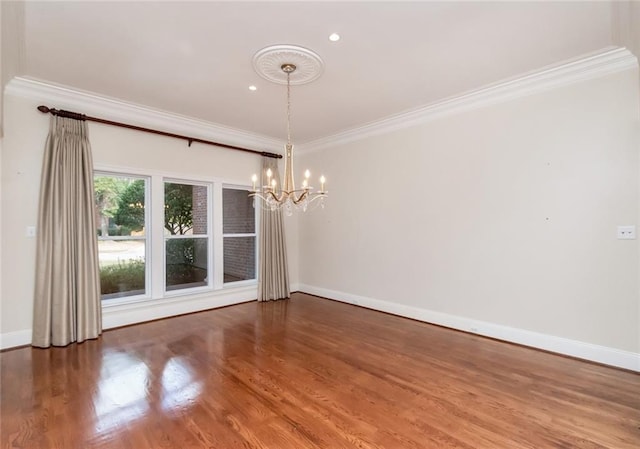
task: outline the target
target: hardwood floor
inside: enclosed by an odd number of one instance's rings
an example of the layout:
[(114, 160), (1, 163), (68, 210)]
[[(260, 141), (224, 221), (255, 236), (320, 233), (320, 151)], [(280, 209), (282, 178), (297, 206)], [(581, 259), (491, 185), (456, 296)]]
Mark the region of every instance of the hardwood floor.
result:
[(575, 448), (640, 448), (640, 375), (520, 347), (302, 294), (295, 294), (290, 301), (244, 304), (105, 332), (100, 340), (49, 350), (26, 348), (1, 353), (1, 448), (222, 448)]

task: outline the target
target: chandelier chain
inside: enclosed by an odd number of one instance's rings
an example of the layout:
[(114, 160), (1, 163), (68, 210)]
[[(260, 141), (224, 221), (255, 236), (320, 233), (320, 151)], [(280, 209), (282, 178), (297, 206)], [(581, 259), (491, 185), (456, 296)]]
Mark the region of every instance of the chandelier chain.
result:
[(287, 77), (287, 144), (291, 146), (290, 118), (291, 114), (290, 112), (291, 108), (290, 97), (290, 71), (286, 71)]

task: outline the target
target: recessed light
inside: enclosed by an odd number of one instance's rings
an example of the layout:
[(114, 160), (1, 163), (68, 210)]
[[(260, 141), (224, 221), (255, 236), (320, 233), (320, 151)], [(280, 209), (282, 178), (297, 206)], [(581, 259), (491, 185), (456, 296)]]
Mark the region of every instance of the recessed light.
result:
[(336, 42), (340, 40), (340, 35), (336, 33), (331, 33), (333, 34), (329, 35), (329, 40), (333, 42)]
[(257, 89), (258, 88), (254, 85), (250, 85), (249, 88), (250, 91), (256, 91)]

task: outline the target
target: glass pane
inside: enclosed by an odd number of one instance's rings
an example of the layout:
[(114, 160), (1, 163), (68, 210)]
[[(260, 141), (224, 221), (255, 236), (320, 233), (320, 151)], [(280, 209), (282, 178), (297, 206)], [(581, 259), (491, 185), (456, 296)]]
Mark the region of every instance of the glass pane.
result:
[(94, 192), (96, 208), (97, 235), (102, 237), (111, 236), (145, 236), (145, 180), (130, 177), (120, 176), (96, 175), (94, 179)]
[(165, 211), (164, 226), (166, 235), (207, 235), (207, 187), (195, 185), (172, 183), (167, 182), (165, 185)]
[(255, 237), (224, 237), (224, 283), (245, 280), (251, 280), (256, 279), (256, 275), (255, 271), (256, 265), (256, 252)]
[(101, 291), (102, 299), (145, 294), (145, 240), (98, 240)]
[(248, 190), (227, 189), (223, 189), (223, 233), (228, 234), (251, 233), (255, 233), (255, 211), (253, 207), (253, 199), (248, 196)]
[(208, 285), (207, 275), (208, 269), (208, 257), (207, 252), (208, 242), (208, 238), (187, 238), (183, 239), (170, 239), (166, 240), (166, 290), (173, 290)]

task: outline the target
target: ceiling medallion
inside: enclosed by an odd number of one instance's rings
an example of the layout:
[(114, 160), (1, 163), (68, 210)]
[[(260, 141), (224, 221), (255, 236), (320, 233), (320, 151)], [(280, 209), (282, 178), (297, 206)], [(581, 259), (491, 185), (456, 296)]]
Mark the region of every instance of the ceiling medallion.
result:
[(324, 62), (318, 54), (306, 48), (294, 45), (271, 45), (260, 50), (253, 56), (253, 65), (254, 69), (260, 76), (269, 81), (280, 84), (287, 84), (287, 75), (282, 69), (283, 64), (293, 64), (296, 68), (295, 72), (291, 73), (290, 80), (290, 85), (299, 85), (309, 83), (315, 80), (321, 76), (324, 70)]

